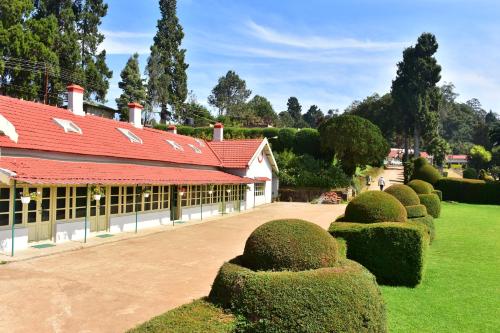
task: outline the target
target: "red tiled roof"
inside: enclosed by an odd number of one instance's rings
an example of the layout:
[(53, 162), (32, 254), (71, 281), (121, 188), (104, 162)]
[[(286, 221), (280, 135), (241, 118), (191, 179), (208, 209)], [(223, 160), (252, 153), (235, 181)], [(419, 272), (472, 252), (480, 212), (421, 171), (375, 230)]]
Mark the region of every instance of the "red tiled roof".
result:
[[(18, 142), (13, 142), (6, 136), (0, 136), (0, 147), (7, 147), (64, 153), (134, 159), (209, 166), (221, 166), (221, 161), (204, 141), (200, 144), (194, 138), (190, 137), (147, 128), (139, 129), (130, 124), (91, 115), (77, 116), (68, 110), (51, 106), (21, 100), (0, 95), (0, 113), (14, 125), (19, 136)], [(72, 121), (82, 130), (83, 134), (71, 133), (65, 133), (63, 129), (53, 121), (54, 117)], [(143, 144), (133, 143), (115, 128), (119, 127), (129, 130), (142, 140)], [(175, 150), (165, 139), (174, 140), (183, 147), (183, 151)], [(188, 144), (192, 144), (201, 150), (201, 154), (196, 153)]]
[(257, 181), (262, 182), (271, 181), (271, 179), (267, 177), (255, 177), (254, 180)]
[(447, 155), (447, 159), (460, 160), (467, 160), (467, 155)]
[(246, 168), (260, 145), (264, 139), (247, 139), (245, 140), (233, 140), (216, 142), (214, 141), (208, 142), (209, 145), (221, 160), (224, 167), (229, 168)]
[(126, 184), (224, 184), (253, 183), (254, 180), (233, 175), (217, 170), (207, 170), (138, 165), (136, 164), (81, 162), (74, 162), (21, 157), (0, 157), (0, 168), (17, 173), (13, 178), (20, 182), (32, 184)]

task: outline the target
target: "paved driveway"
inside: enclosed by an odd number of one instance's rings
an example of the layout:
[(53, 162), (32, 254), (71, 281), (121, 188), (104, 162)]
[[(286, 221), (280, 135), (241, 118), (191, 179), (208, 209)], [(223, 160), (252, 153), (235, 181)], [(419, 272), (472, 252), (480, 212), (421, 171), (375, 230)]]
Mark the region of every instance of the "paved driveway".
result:
[(301, 218), (309, 220), (326, 228), (335, 217), (343, 213), (345, 205), (314, 205), (298, 203), (276, 203), (248, 212), (178, 229), (77, 250), (0, 266), (0, 332), (121, 332), (165, 311), (200, 297), (207, 295), (216, 273), (221, 264), (242, 252), (246, 238), (259, 225), (269, 220), (279, 218)]

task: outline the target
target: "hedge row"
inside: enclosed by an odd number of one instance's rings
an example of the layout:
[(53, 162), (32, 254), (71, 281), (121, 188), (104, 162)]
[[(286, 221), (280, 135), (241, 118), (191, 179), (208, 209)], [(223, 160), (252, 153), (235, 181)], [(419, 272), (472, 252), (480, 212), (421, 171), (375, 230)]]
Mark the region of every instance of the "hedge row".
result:
[[(267, 138), (272, 146), (274, 151), (279, 152), (286, 150), (292, 150), (297, 154), (308, 154), (317, 157), (321, 157), (320, 146), (320, 139), (318, 130), (309, 128), (300, 129), (290, 128), (251, 128), (229, 127), (224, 127), (224, 139), (244, 139)], [(213, 139), (213, 128), (209, 127), (201, 127), (177, 126), (177, 133), (183, 135), (191, 136), (209, 140)], [(162, 130), (166, 130), (167, 126), (163, 124), (159, 124), (154, 127)]]
[(425, 205), (421, 204), (419, 204), (415, 205), (405, 206), (405, 208), (407, 212), (408, 218), (415, 218), (422, 217), (426, 215), (427, 215), (427, 210)]
[(486, 182), (482, 180), (451, 178), (442, 178), (436, 183), (435, 187), (441, 191), (442, 191), (443, 200), (477, 204), (489, 204), (500, 205), (500, 181), (492, 182)]
[(237, 258), (222, 266), (214, 282), (209, 297), (211, 301), (246, 319), (247, 323), (243, 328), (245, 332), (301, 332), (305, 333), (328, 332), (387, 332), (384, 303), (379, 289), (372, 274), (359, 264), (349, 260), (341, 260), (337, 266), (297, 272), (283, 271), (279, 272), (263, 271), (254, 271), (241, 266), (241, 259)]
[(390, 285), (400, 285), (413, 287), (419, 284), (423, 276), (425, 254), (430, 241), (428, 233), (419, 225), (406, 222), (401, 223), (395, 222), (387, 222), (366, 224), (343, 222), (333, 222), (328, 230), (333, 236), (345, 239), (347, 243), (347, 257), (360, 263), (376, 276), (378, 283)]
[(425, 216), (414, 218), (408, 219), (409, 224), (410, 223), (414, 223), (418, 225), (421, 225), (426, 231), (429, 236), (429, 240), (431, 244), (435, 238), (436, 234), (435, 231), (434, 218), (430, 215), (426, 214)]

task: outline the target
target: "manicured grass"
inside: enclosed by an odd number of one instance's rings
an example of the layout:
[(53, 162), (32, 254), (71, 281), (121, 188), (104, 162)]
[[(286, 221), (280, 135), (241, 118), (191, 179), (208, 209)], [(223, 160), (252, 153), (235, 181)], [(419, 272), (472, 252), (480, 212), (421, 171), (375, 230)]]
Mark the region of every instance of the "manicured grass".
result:
[(129, 331), (129, 333), (142, 333), (146, 332), (150, 333), (154, 332), (161, 333), (165, 332), (174, 333), (228, 333), (233, 332), (236, 326), (236, 320), (234, 316), (226, 313), (222, 310), (203, 299), (199, 299), (192, 302), (153, 318), (137, 327)]
[(394, 332), (498, 332), (500, 325), (499, 305), (500, 295), (500, 206), (493, 206), (447, 203), (443, 202), (441, 218), (435, 220), (436, 230), (436, 239), (428, 251), (427, 266), (423, 281), (416, 289), (397, 287), (381, 287), (388, 311), (389, 331)]

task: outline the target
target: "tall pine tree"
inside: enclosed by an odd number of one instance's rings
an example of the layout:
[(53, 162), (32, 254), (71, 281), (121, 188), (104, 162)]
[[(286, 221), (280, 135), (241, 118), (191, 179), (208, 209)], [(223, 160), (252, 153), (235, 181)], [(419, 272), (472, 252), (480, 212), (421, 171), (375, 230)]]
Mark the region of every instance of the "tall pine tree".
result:
[(132, 57), (130, 57), (120, 75), (122, 80), (118, 84), (120, 89), (123, 91), (119, 98), (116, 99), (116, 103), (119, 111), (121, 120), (129, 120), (128, 109), (128, 103), (132, 102), (136, 102), (144, 106), (146, 101), (146, 92), (143, 79), (141, 77), (138, 60), (139, 56), (136, 52)]
[(437, 64), (437, 60), (434, 56), (438, 48), (438, 44), (434, 35), (429, 33), (423, 33), (418, 39), (417, 44), (404, 50), (403, 55), (403, 61), (398, 64), (397, 76), (392, 85), (391, 93), (393, 97), (400, 122), (400, 126), (405, 136), (405, 148), (407, 151), (408, 143), (408, 135), (413, 133), (414, 139), (414, 155), (419, 157), (420, 151), (421, 138), (431, 138), (436, 137), (439, 117), (438, 108), (440, 92), (436, 85), (440, 78), (441, 67)]
[(185, 62), (185, 54), (186, 50), (181, 48), (181, 45), (184, 35), (182, 27), (177, 16), (177, 0), (160, 0), (159, 2), (161, 17), (158, 21), (157, 26), (157, 32), (154, 38), (154, 44), (151, 49), (151, 55), (147, 70), (149, 79), (156, 82), (148, 85), (148, 90), (155, 98), (154, 103), (158, 105), (161, 109), (160, 114), (161, 121), (165, 123), (167, 119), (176, 119), (180, 113), (187, 96), (187, 75), (186, 71), (188, 66)]

